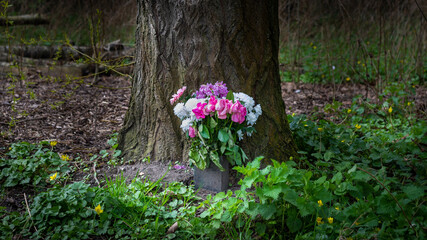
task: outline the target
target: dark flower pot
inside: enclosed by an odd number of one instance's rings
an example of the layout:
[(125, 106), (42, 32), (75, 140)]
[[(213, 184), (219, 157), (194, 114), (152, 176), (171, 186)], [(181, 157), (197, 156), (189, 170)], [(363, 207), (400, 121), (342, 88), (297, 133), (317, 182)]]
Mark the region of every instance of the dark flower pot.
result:
[(194, 169), (194, 180), (196, 188), (201, 188), (212, 191), (216, 192), (220, 192), (228, 190), (229, 180), (229, 162), (225, 157), (221, 157), (220, 163), (224, 167), (225, 171), (221, 171), (212, 161), (209, 165), (209, 167), (204, 170), (201, 170), (196, 167)]

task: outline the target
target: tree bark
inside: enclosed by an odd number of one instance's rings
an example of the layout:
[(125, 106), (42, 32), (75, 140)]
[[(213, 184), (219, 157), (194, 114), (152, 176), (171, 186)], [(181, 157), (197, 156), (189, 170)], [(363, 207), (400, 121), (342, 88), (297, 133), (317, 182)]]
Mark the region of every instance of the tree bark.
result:
[(252, 0), (162, 0), (156, 1), (138, 0), (138, 10), (136, 38), (136, 61), (130, 103), (123, 127), (119, 135), (119, 148), (123, 150), (125, 158), (135, 160), (149, 157), (154, 160), (176, 160), (187, 159), (187, 141), (180, 127), (180, 121), (174, 114), (169, 99), (178, 89), (185, 85), (189, 89), (197, 90), (200, 84), (224, 81), (232, 92), (243, 92), (253, 97), (256, 102), (261, 104), (263, 113), (255, 126), (257, 133), (247, 139), (241, 145), (250, 158), (261, 155), (281, 161), (297, 155), (297, 150), (290, 131), (281, 94), (278, 61), (279, 39), (278, 6), (277, 0), (262, 1)]

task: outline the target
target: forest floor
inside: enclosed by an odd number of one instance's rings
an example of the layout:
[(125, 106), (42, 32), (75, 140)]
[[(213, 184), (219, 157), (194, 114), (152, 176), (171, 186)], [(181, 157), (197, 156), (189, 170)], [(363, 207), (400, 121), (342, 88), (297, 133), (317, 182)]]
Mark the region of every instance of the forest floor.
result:
[[(130, 97), (130, 80), (123, 77), (111, 76), (103, 76), (96, 85), (90, 86), (91, 78), (84, 81), (64, 81), (42, 76), (35, 71), (27, 74), (26, 79), (13, 84), (12, 80), (5, 75), (0, 75), (0, 144), (0, 158), (4, 157), (10, 144), (22, 141), (33, 143), (44, 141), (58, 141), (54, 151), (71, 156), (71, 163), (77, 165), (77, 159), (91, 165), (90, 158), (104, 149), (111, 149), (107, 142), (113, 133), (118, 131), (122, 126)], [(334, 86), (330, 85), (312, 84), (282, 83), (282, 95), (286, 105), (288, 114), (315, 114), (320, 117), (328, 118), (332, 115), (323, 111), (325, 105), (337, 101), (343, 103), (342, 108), (349, 108), (355, 95), (363, 95), (362, 99), (377, 99), (374, 89), (361, 84), (346, 83)], [(90, 169), (97, 172), (97, 179), (103, 180), (107, 177), (114, 177), (122, 174), (130, 180), (136, 176), (157, 180), (167, 172), (164, 178), (166, 182), (179, 181), (189, 184), (192, 180), (194, 174), (190, 168), (177, 170), (173, 168), (167, 173), (168, 166), (178, 161), (182, 163), (181, 159), (172, 160), (168, 162), (144, 162), (138, 162), (115, 166), (109, 165), (105, 162), (98, 162), (97, 166)], [(413, 101), (421, 113), (426, 111), (427, 88), (418, 89)], [(19, 208), (22, 196), (21, 189), (17, 189), (7, 193), (8, 197), (4, 198), (12, 208)], [(86, 173), (81, 172), (76, 173), (73, 180), (81, 180)], [(209, 191), (200, 191), (200, 195), (207, 195)], [(18, 100), (13, 104), (12, 99), (13, 95)], [(235, 180), (232, 189), (238, 188)], [(88, 179), (93, 184), (95, 179)]]

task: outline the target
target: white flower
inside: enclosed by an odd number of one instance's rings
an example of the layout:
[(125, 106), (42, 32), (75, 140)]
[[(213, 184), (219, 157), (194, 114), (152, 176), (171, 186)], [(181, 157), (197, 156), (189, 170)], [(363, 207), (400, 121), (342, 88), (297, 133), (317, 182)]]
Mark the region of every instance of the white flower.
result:
[(243, 134), (241, 130), (238, 130), (237, 133), (239, 140), (239, 141), (242, 140), (244, 135)]
[(206, 99), (201, 99), (191, 98), (185, 103), (185, 107), (188, 112), (192, 112), (193, 109), (196, 108), (198, 103), (200, 102), (204, 102), (205, 100)]
[(254, 109), (257, 116), (258, 118), (262, 113), (261, 105), (259, 104), (257, 105), (256, 105)]
[(183, 120), (181, 125), (180, 127), (183, 131), (184, 132), (188, 132), (189, 128), (193, 123), (193, 122), (190, 118), (186, 118), (188, 119)]
[(248, 134), (246, 135), (250, 137), (252, 135), (252, 131), (247, 131), (246, 133)]
[(248, 125), (253, 126), (256, 122), (258, 118), (258, 116), (253, 112), (249, 112), (251, 113), (247, 114), (246, 118)]
[(187, 117), (189, 117), (189, 113), (186, 109), (183, 103), (178, 103), (174, 108), (174, 110), (173, 108), (175, 114), (178, 118), (183, 119)]
[(252, 97), (251, 97), (244, 93), (240, 92), (238, 93), (233, 93), (235, 100), (239, 100), (243, 106), (247, 109), (248, 112), (252, 111), (253, 108), (255, 104), (255, 102)]

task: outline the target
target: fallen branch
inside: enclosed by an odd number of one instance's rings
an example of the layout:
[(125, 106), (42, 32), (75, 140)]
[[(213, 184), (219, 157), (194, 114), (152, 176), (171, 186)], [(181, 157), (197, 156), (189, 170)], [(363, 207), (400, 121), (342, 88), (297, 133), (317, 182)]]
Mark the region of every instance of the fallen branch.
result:
[(49, 24), (49, 19), (46, 17), (42, 15), (38, 14), (28, 14), (28, 15), (8, 16), (7, 18), (3, 17), (0, 17), (0, 26), (15, 25), (38, 25)]

